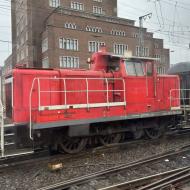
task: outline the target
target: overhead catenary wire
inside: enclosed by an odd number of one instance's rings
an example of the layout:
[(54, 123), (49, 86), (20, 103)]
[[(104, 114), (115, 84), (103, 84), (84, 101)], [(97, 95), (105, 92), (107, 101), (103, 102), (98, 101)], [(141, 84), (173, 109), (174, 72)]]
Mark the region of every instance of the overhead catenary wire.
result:
[[(190, 39), (187, 36), (189, 35), (185, 34), (183, 36), (183, 33), (177, 34), (177, 33), (174, 29), (173, 32), (175, 36), (176, 37), (180, 37), (178, 38), (183, 39), (183, 38)], [(165, 21), (165, 25), (166, 27), (170, 26), (173, 26), (172, 21), (171, 19), (165, 18), (164, 19), (166, 20), (162, 20), (162, 25)], [(173, 28), (181, 28), (181, 27), (185, 29), (187, 27), (189, 27), (190, 29), (190, 26), (186, 25), (181, 26), (181, 24), (177, 25), (177, 20), (175, 23), (175, 27)], [(168, 0), (164, 0), (164, 1), (160, 0), (157, 2), (161, 3), (165, 3), (165, 1), (170, 2), (170, 3), (174, 5), (174, 3), (177, 1)], [(131, 8), (132, 9), (144, 12), (146, 10), (139, 8), (135, 8), (134, 6), (130, 6)], [(128, 5), (125, 3), (121, 5), (125, 8), (129, 7), (129, 5)], [(5, 6), (4, 8), (11, 10), (11, 7), (9, 6)], [(159, 16), (159, 18), (160, 20), (164, 18), (161, 17), (164, 15)], [(5, 1), (8, 2), (12, 2), (9, 0), (3, 0), (5, 3)], [(18, 11), (25, 11), (25, 8), (22, 10), (19, 9)], [(160, 15), (161, 13), (162, 8), (160, 6)], [(39, 8), (39, 10), (43, 8), (37, 7), (37, 11)], [(1, 6), (0, 4), (0, 9), (3, 8), (2, 4)], [(180, 2), (177, 6), (178, 7), (179, 5), (182, 6)], [(138, 15), (139, 16), (137, 12), (135, 12), (135, 15)], [(133, 14), (134, 16), (134, 13), (131, 12), (131, 16)], [(170, 32), (168, 29), (168, 33)], [(0, 1), (1, 3), (2, 1), (2, 0)], [(123, 6), (124, 5), (126, 6)], [(156, 22), (155, 23), (156, 25)]]
[[(133, 8), (136, 8), (132, 6), (130, 6)], [(11, 1), (6, 0), (9, 2)], [(141, 10), (142, 12), (142, 9), (138, 9)]]
[(160, 28), (162, 28), (160, 20), (158, 15), (157, 4), (156, 5), (157, 1), (154, 1), (154, 5), (157, 18)]

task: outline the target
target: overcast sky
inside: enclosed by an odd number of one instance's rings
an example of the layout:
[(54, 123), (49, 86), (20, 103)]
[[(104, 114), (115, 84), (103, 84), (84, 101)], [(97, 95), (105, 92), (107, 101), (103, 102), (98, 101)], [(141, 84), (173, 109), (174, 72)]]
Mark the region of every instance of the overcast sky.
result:
[[(183, 61), (190, 61), (190, 51), (189, 47), (190, 41), (190, 23), (188, 19), (190, 18), (190, 1), (188, 0), (134, 0), (118, 0), (118, 12), (120, 17), (136, 20), (136, 25), (138, 25), (138, 17), (149, 13), (153, 13), (152, 18), (148, 18), (144, 21), (144, 25), (150, 32), (154, 32), (154, 37), (160, 38), (164, 38), (164, 45), (166, 48), (170, 48), (171, 54), (171, 64)], [(11, 32), (10, 1), (4, 0), (0, 0), (0, 65), (3, 65), (4, 61), (11, 53), (11, 43), (1, 41), (11, 41)]]

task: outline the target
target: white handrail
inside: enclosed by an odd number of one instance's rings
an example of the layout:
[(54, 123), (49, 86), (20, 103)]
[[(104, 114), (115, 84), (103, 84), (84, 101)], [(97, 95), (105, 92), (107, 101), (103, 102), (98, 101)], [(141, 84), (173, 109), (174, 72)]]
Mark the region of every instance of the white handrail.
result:
[[(64, 93), (65, 99), (65, 103), (64, 101), (65, 107), (66, 110), (69, 106), (67, 104), (67, 93), (73, 92), (82, 92), (86, 93), (86, 100), (88, 110), (91, 106), (91, 105), (89, 102), (89, 92), (106, 92), (106, 98), (107, 106), (116, 106), (116, 104), (114, 103), (110, 103), (109, 100), (109, 92), (124, 92), (124, 100), (121, 102), (118, 102), (118, 105), (121, 105), (122, 102), (126, 108), (126, 91), (125, 80), (122, 78), (57, 78), (41, 77), (37, 77), (33, 79), (29, 97), (29, 123), (30, 139), (33, 140), (32, 131), (32, 107), (32, 96), (35, 82), (37, 81), (38, 99), (38, 111), (42, 111), (43, 109), (41, 108), (46, 106), (41, 106), (41, 93), (49, 93), (47, 92), (54, 93)], [(40, 80), (63, 80), (64, 86), (64, 90), (57, 91), (47, 90), (41, 90), (41, 85)], [(86, 90), (68, 90), (67, 92), (67, 80), (85, 80), (86, 84)], [(89, 90), (89, 80), (101, 80), (106, 81), (106, 90)], [(123, 82), (123, 90), (109, 90), (109, 80), (115, 80), (113, 81), (119, 80)], [(98, 105), (103, 106), (105, 106), (101, 103), (97, 103)], [(86, 104), (81, 104), (81, 106), (79, 104), (78, 107), (79, 107)], [(52, 109), (56, 107), (56, 106), (52, 106), (51, 105)], [(58, 106), (57, 105), (58, 108), (62, 105)], [(61, 107), (62, 109), (63, 107), (63, 106)]]
[(109, 107), (109, 87), (108, 80), (109, 79), (105, 78), (106, 82), (107, 94), (107, 99), (108, 109)]
[(67, 80), (63, 79), (64, 83), (64, 88), (65, 100), (65, 106), (67, 102), (67, 95), (66, 92), (67, 94), (66, 88), (67, 90), (66, 85), (66, 81)]
[(33, 140), (32, 131), (32, 94), (35, 82), (37, 79), (38, 78), (34, 78), (32, 82), (32, 84), (29, 97), (29, 135), (31, 140)]
[[(185, 100), (190, 100), (190, 98), (186, 97), (185, 98), (183, 93), (180, 92), (182, 92), (189, 91), (190, 93), (190, 89), (171, 89), (170, 92), (170, 107), (172, 107), (172, 101), (175, 100), (182, 100), (182, 101), (184, 104), (185, 106)], [(178, 97), (173, 97), (172, 94), (174, 92), (178, 92), (178, 94), (179, 92)], [(180, 102), (180, 106), (181, 108), (181, 104)]]
[(123, 78), (123, 87), (124, 97), (125, 107), (126, 109), (126, 89), (125, 80)]
[(1, 155), (3, 158), (5, 154), (5, 150), (4, 147), (5, 149), (4, 144), (4, 116), (3, 111), (4, 113), (2, 101), (0, 97), (0, 116), (1, 114), (0, 118), (1, 116), (0, 120), (1, 134)]
[(37, 79), (38, 85), (38, 109), (40, 109), (41, 105), (41, 90), (40, 83), (40, 79), (39, 78)]
[(89, 85), (87, 77), (86, 80), (86, 88), (88, 89), (86, 89), (87, 103), (88, 111), (89, 109)]

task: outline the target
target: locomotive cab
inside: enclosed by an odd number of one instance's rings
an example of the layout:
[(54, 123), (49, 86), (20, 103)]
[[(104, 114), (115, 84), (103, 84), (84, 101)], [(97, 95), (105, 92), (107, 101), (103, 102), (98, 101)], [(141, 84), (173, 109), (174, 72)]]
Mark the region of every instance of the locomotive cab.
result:
[(97, 71), (103, 71), (107, 73), (120, 73), (122, 77), (131, 76), (135, 77), (152, 76), (156, 76), (157, 74), (155, 68), (154, 70), (155, 65), (154, 61), (158, 59), (153, 58), (141, 57), (133, 57), (130, 55), (123, 56), (115, 55), (105, 52), (98, 52), (93, 55), (92, 60), (87, 63), (90, 63), (91, 65), (90, 70)]

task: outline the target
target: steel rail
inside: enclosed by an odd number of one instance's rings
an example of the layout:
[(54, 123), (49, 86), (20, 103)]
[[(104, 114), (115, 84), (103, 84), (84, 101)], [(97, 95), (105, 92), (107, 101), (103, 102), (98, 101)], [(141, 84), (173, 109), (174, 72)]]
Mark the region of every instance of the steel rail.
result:
[[(146, 187), (139, 188), (138, 190), (158, 190), (164, 187), (166, 187), (170, 185), (173, 185), (175, 183), (180, 182), (185, 179), (189, 179), (190, 177), (190, 169), (185, 170), (187, 171), (182, 171), (181, 173), (177, 174), (176, 175), (171, 177), (172, 179), (172, 177), (175, 179), (168, 180), (168, 178), (165, 178), (159, 181), (146, 186)], [(182, 174), (184, 175), (179, 175)]]
[(132, 168), (143, 164), (147, 164), (152, 162), (157, 161), (163, 158), (169, 157), (190, 151), (190, 145), (188, 146), (182, 147), (176, 150), (177, 149), (173, 149), (165, 153), (154, 156), (141, 160), (126, 164), (124, 164), (107, 169), (103, 171), (97, 172), (87, 175), (86, 175), (76, 178), (69, 180), (44, 187), (37, 189), (40, 190), (54, 190), (59, 189), (64, 190), (69, 188), (74, 185), (80, 185), (90, 181), (92, 179), (94, 179), (114, 173), (127, 169), (131, 169)]
[(148, 190), (146, 189), (151, 190), (149, 189), (154, 190), (156, 190), (154, 189), (160, 188), (164, 186), (172, 184), (172, 183), (182, 179), (185, 177), (186, 179), (187, 174), (189, 177), (190, 173), (189, 173), (190, 171), (190, 167), (188, 167), (180, 171), (166, 177), (160, 180), (149, 184), (143, 187), (137, 189), (140, 190)]
[[(164, 176), (171, 177), (171, 175), (176, 174), (180, 172), (184, 173), (185, 172), (187, 171), (184, 171), (188, 169), (189, 172), (190, 168), (190, 167), (183, 167), (181, 168), (176, 169), (161, 173), (158, 173), (154, 175), (148, 176), (141, 178), (136, 179), (134, 180), (121, 183), (98, 189), (99, 190), (114, 190), (118, 188), (121, 189), (127, 189), (125, 188), (129, 187), (138, 188), (136, 187), (141, 186), (145, 183), (146, 185), (147, 183), (153, 181), (151, 180), (159, 179), (161, 177), (166, 177)], [(137, 189), (140, 190), (141, 190), (141, 188)], [(145, 188), (145, 186), (142, 187)]]

